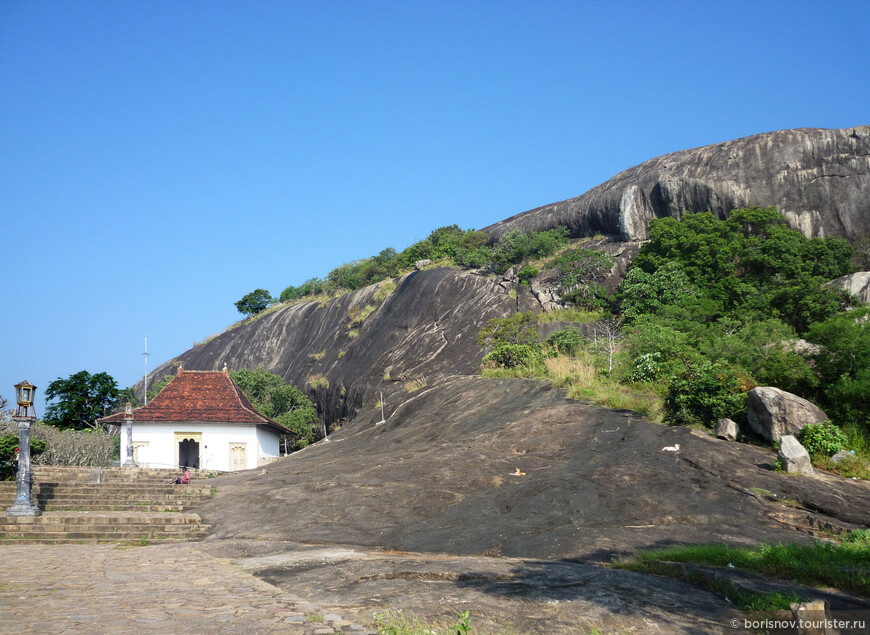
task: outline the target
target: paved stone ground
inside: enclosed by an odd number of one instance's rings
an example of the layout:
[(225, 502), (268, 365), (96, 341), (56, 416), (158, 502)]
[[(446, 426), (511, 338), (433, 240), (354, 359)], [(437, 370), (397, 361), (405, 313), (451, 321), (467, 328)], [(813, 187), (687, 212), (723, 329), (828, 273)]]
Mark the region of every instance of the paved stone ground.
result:
[(193, 543), (135, 547), (108, 545), (0, 545), (0, 633), (81, 634), (109, 633), (166, 634), (235, 634), (286, 633), (292, 635), (322, 635), (341, 632), (370, 634), (371, 611), (363, 607), (332, 607), (296, 601), (283, 591), (258, 579), (227, 561), (207, 555)]

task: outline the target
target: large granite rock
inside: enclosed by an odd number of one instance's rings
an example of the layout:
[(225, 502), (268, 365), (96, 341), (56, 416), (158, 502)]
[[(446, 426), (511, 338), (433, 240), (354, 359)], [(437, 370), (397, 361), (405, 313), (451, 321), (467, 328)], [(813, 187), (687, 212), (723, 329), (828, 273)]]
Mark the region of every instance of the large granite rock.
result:
[(805, 425), (825, 421), (829, 419), (822, 410), (807, 400), (793, 394), (774, 387), (760, 387), (749, 391), (747, 401), (747, 421), (751, 429), (768, 441), (775, 442), (785, 435), (797, 435)]
[(839, 130), (803, 129), (777, 131), (660, 156), (620, 173), (608, 181), (575, 198), (543, 206), (514, 216), (484, 228), (493, 241), (510, 230), (543, 230), (566, 225), (574, 237), (605, 233), (627, 241), (647, 239), (649, 220), (660, 217), (680, 217), (686, 212), (710, 211), (724, 219), (732, 209), (753, 206), (776, 206), (784, 214), (791, 226), (810, 237), (835, 236), (851, 239), (870, 231), (870, 125)]
[(843, 289), (859, 298), (863, 303), (870, 304), (870, 272), (866, 271), (862, 271), (837, 278), (829, 282), (826, 286), (834, 287)]
[(783, 435), (780, 440), (780, 448), (778, 452), (778, 459), (781, 463), (784, 470), (788, 473), (799, 474), (805, 476), (811, 476), (814, 474), (810, 457), (807, 451), (793, 435)]

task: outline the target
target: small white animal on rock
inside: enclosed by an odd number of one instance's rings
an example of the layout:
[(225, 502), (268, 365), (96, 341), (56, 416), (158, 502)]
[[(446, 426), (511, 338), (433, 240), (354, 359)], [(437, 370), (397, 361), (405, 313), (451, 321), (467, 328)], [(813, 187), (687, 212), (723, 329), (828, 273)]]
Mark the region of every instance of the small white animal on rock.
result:
[(668, 452), (679, 452), (680, 448), (680, 444), (676, 444), (672, 446), (663, 447), (661, 451)]

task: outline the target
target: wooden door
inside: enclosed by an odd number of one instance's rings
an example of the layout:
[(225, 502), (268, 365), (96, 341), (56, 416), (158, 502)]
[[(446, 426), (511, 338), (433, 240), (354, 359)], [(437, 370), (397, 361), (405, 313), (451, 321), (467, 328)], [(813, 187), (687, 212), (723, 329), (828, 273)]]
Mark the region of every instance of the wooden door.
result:
[(246, 443), (230, 443), (230, 470), (232, 471), (243, 470), (247, 468), (246, 453)]

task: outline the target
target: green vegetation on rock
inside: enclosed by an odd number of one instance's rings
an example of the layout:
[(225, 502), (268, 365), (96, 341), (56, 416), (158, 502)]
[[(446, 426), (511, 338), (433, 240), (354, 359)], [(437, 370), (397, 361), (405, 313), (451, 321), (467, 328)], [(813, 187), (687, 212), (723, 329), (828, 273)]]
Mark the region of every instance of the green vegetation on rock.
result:
[(283, 380), (280, 376), (270, 373), (262, 366), (254, 370), (246, 369), (231, 372), (232, 378), (259, 412), (291, 429), (295, 449), (302, 449), (314, 441), (316, 431), (317, 414), (314, 406), (301, 390)]

